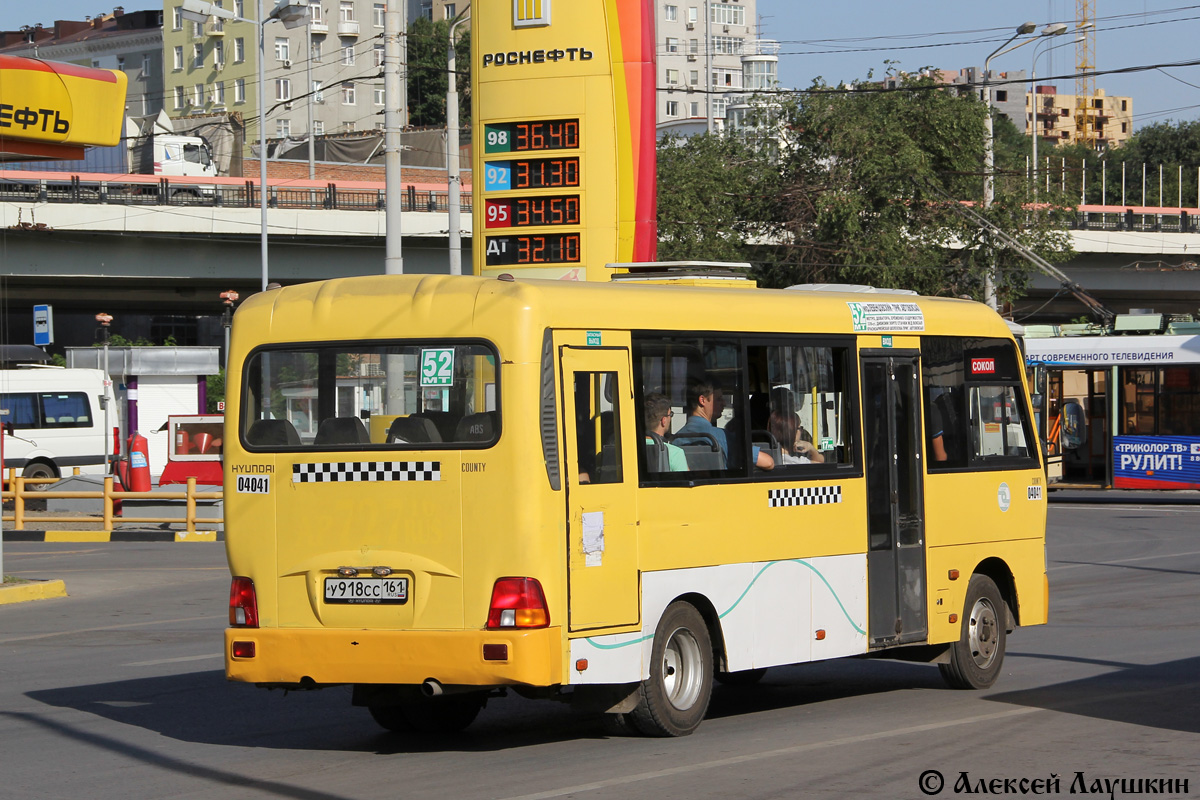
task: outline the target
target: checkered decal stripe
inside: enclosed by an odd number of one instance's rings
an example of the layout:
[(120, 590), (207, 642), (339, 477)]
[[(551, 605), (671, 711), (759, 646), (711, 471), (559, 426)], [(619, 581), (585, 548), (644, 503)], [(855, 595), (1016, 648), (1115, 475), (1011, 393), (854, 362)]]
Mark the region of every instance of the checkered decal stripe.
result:
[(770, 508), (832, 504), (841, 503), (842, 490), (840, 485), (813, 487), (769, 490), (769, 504)]
[(296, 483), (327, 482), (418, 481), (441, 481), (440, 462), (339, 462), (337, 463), (314, 463), (294, 464), (292, 480)]

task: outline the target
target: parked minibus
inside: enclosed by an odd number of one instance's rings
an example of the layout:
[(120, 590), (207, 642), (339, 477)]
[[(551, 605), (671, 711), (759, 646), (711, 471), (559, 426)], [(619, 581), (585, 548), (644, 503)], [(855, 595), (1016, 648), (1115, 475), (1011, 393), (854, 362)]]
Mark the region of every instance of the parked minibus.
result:
[(26, 478), (57, 478), (70, 474), (76, 466), (83, 473), (104, 474), (107, 454), (113, 452), (116, 435), (106, 424), (105, 409), (107, 404), (111, 426), (117, 425), (116, 409), (102, 370), (33, 366), (0, 371), (0, 420), (4, 433), (4, 470), (15, 468)]
[(352, 685), (352, 700), (387, 730), (455, 730), (470, 724), (490, 697), (509, 691), (618, 715), (627, 728), (656, 737), (689, 734), (702, 722), (715, 681), (751, 684), (774, 666), (873, 654), (936, 664), (954, 688), (987, 688), (999, 677), (1009, 633), (1047, 620), (1044, 472), (1033, 429), (1021, 355), (1003, 319), (976, 302), (895, 293), (757, 289), (438, 276), (383, 276), (330, 280), (263, 292), (246, 300), (235, 315), (229, 364), (224, 466), (227, 551), (232, 580), (225, 654), (228, 679), (290, 690)]

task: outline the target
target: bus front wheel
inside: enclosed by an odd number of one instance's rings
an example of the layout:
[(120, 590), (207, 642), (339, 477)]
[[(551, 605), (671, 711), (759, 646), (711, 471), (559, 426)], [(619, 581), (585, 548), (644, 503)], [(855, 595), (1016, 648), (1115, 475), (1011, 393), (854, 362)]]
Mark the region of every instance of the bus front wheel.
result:
[(405, 693), (397, 702), (379, 705), (370, 705), (368, 709), (372, 717), (381, 727), (394, 732), (411, 732), (441, 734), (457, 733), (470, 725), (475, 719), (486, 703), (486, 693), (476, 692), (435, 697), (426, 697), (413, 687), (413, 691)]
[(993, 580), (985, 575), (975, 574), (970, 581), (965, 602), (960, 639), (950, 647), (950, 663), (938, 664), (944, 679), (953, 689), (982, 689), (991, 686), (999, 675), (1004, 657), (1006, 642), (1006, 609), (1005, 602)]
[(655, 631), (649, 678), (640, 684), (637, 707), (630, 713), (636, 726), (644, 734), (654, 736), (681, 736), (691, 734), (703, 720), (711, 697), (714, 669), (711, 638), (703, 618), (692, 604), (680, 601), (668, 606)]

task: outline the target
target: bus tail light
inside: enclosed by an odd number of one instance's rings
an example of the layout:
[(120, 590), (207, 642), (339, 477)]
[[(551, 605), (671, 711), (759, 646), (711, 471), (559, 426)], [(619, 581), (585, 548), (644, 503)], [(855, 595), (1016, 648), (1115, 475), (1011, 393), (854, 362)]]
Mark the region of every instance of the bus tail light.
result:
[(546, 600), (540, 582), (533, 578), (517, 577), (499, 578), (494, 585), (487, 623), (487, 629), (518, 628), (542, 628), (548, 626), (550, 620)]
[(233, 577), (231, 584), (231, 588), (229, 608), (229, 622), (231, 627), (239, 627), (258, 628), (258, 617), (256, 593), (253, 581), (246, 577)]

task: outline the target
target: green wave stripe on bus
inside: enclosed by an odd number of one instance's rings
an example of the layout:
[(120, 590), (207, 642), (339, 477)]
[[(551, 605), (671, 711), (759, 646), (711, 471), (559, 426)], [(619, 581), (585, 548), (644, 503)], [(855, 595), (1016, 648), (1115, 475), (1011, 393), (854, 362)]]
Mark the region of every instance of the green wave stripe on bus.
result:
[[(791, 559), (789, 560), (769, 562), (758, 571), (744, 590), (727, 610), (718, 614), (719, 619), (723, 619), (737, 608), (763, 574), (770, 568), (779, 564), (792, 563), (800, 564), (813, 572), (829, 590), (849, 624), (859, 635), (866, 635), (866, 631), (854, 621), (832, 585), (820, 571), (810, 563), (802, 559)], [(602, 650), (608, 650), (617, 649), (647, 641), (653, 638), (653, 634), (643, 636), (623, 642), (610, 644), (602, 644), (589, 637), (584, 640), (592, 646)]]

